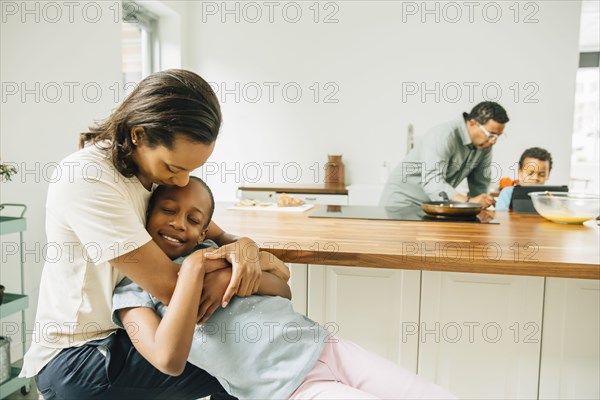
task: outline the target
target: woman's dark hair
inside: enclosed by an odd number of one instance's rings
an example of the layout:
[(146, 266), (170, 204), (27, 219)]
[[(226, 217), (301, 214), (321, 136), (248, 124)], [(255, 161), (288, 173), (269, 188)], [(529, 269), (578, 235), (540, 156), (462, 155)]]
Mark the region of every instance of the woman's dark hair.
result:
[(89, 132), (80, 133), (80, 149), (88, 142), (95, 143), (105, 140), (111, 141), (105, 150), (110, 152), (113, 164), (120, 173), (127, 177), (133, 176), (137, 171), (137, 167), (132, 158), (134, 147), (131, 137), (131, 128), (138, 127), (145, 129), (141, 140), (151, 148), (161, 145), (171, 149), (173, 142), (177, 135), (181, 135), (190, 141), (210, 144), (217, 139), (222, 120), (220, 107), (217, 97), (208, 83), (194, 72), (177, 69), (172, 69), (151, 74), (140, 82), (134, 90), (107, 119), (90, 128)]
[[(190, 175), (190, 182), (188, 182), (188, 186), (192, 180), (194, 180), (200, 183), (202, 187), (206, 190), (209, 196), (210, 200), (210, 208), (208, 213), (208, 217), (205, 224), (204, 228), (206, 228), (212, 219), (214, 212), (215, 206), (215, 202), (213, 194), (211, 190), (207, 184), (200, 178), (196, 176)], [(153, 192), (148, 204), (146, 212), (146, 216), (147, 220), (148, 220), (156, 204), (156, 200), (161, 193), (166, 190), (178, 189), (177, 187), (162, 185), (156, 188)]]
[(532, 158), (537, 159), (543, 161), (549, 161), (549, 171), (551, 171), (553, 163), (551, 154), (546, 150), (542, 148), (536, 147), (532, 147), (534, 148), (529, 148), (524, 151), (519, 160), (519, 169), (523, 169), (524, 165), (525, 158)]
[(465, 119), (472, 119), (482, 125), (488, 122), (490, 119), (502, 124), (509, 122), (509, 118), (507, 114), (505, 109), (500, 105), (498, 103), (486, 101), (478, 104), (473, 108), (469, 114), (464, 114)]

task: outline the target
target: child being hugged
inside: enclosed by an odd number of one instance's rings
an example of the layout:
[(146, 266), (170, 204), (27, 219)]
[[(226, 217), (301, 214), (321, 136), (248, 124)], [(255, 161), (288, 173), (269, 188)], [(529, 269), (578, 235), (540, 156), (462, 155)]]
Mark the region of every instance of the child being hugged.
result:
[[(292, 310), (290, 289), (282, 279), (268, 272), (262, 274), (258, 295), (243, 298), (234, 296), (226, 308), (221, 308), (218, 301), (211, 301), (202, 293), (204, 280), (211, 274), (210, 263), (200, 265), (184, 264), (181, 268), (175, 290), (168, 308), (127, 278), (118, 285), (113, 295), (113, 320), (125, 328), (136, 348), (150, 363), (166, 374), (179, 375), (188, 361), (214, 375), (229, 393), (241, 399), (303, 399), (336, 398), (371, 399), (375, 398), (396, 399), (408, 398), (447, 399), (456, 398), (442, 388), (425, 380), (389, 361), (370, 353), (356, 345), (328, 334), (326, 328)], [(159, 187), (153, 195), (148, 208), (147, 230), (158, 245), (171, 259), (179, 259), (194, 251), (216, 251), (211, 248), (198, 250), (198, 245), (203, 242), (214, 208), (214, 199), (207, 185), (198, 178), (192, 177), (186, 187)], [(256, 251), (256, 255), (263, 266), (273, 260), (268, 253)], [(203, 324), (196, 326), (198, 308), (201, 314)]]

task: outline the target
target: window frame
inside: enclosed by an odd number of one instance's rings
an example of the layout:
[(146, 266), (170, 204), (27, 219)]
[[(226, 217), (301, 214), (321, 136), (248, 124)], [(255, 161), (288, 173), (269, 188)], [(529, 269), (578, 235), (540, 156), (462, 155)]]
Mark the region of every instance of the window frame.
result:
[(125, 0), (122, 4), (122, 23), (134, 24), (140, 29), (141, 33), (142, 41), (141, 45), (142, 49), (142, 79), (151, 74), (160, 70), (160, 51), (158, 30), (159, 24), (159, 17), (137, 3)]

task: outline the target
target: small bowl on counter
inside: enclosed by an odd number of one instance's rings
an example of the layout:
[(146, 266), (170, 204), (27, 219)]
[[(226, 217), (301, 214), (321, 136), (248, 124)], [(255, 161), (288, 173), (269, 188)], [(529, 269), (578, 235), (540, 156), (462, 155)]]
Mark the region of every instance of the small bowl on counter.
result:
[(545, 218), (553, 222), (561, 224), (582, 224), (586, 221), (596, 218), (600, 215), (600, 196), (596, 195), (543, 191), (545, 192), (533, 192), (529, 193), (536, 211)]

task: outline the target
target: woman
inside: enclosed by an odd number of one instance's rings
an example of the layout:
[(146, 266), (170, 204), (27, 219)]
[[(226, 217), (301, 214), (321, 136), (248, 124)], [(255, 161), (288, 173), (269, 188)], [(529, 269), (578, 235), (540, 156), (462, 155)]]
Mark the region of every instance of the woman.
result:
[[(197, 398), (222, 391), (218, 381), (204, 371), (190, 365), (177, 378), (162, 374), (139, 355), (126, 335), (116, 332), (117, 327), (111, 320), (112, 293), (117, 284), (125, 275), (168, 305), (173, 293), (179, 268), (155, 244), (145, 229), (145, 210), (153, 188), (157, 184), (186, 186), (190, 172), (203, 165), (212, 153), (221, 123), (221, 113), (217, 98), (207, 82), (193, 72), (181, 70), (168, 70), (148, 76), (108, 119), (81, 135), (80, 150), (61, 162), (49, 187), (46, 208), (46, 238), (60, 254), (47, 255), (42, 275), (34, 335), (31, 347), (25, 356), (22, 376), (36, 376), (36, 382), (45, 399), (62, 398)], [(248, 256), (257, 245), (249, 239), (234, 237), (211, 222), (207, 236), (223, 248), (218, 254), (232, 263), (231, 279), (222, 297), (222, 306), (226, 305), (233, 295), (248, 296), (259, 288), (261, 272), (257, 257)], [(204, 264), (208, 272), (226, 267), (227, 263), (221, 259), (208, 260), (201, 252), (185, 260), (191, 265)], [(274, 272), (285, 279), (289, 277), (283, 263), (279, 262)], [(180, 245), (178, 238), (164, 236), (176, 246)]]

